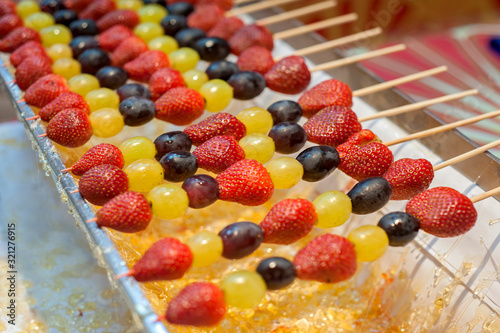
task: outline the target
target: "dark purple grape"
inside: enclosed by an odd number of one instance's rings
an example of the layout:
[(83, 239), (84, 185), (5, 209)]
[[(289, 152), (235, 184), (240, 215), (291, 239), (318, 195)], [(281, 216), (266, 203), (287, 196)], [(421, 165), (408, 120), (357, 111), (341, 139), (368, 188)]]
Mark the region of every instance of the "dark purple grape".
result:
[(357, 183), (347, 194), (351, 200), (352, 206), (352, 213), (363, 215), (372, 213), (382, 208), (390, 199), (392, 192), (391, 186), (385, 178), (379, 177), (371, 177), (363, 180)]
[(199, 54), (201, 59), (209, 62), (218, 61), (225, 59), (230, 53), (230, 47), (228, 42), (223, 39), (216, 37), (206, 37), (200, 39), (196, 41), (195, 45), (195, 49)]
[(62, 0), (42, 0), (39, 5), (41, 10), (42, 11), (48, 13), (52, 15), (56, 12), (60, 10), (66, 9), (66, 8)]
[(67, 26), (69, 26), (72, 21), (78, 20), (78, 16), (76, 12), (72, 10), (68, 9), (61, 9), (63, 10), (59, 10), (53, 14), (53, 18), (54, 18), (56, 24), (61, 24)]
[(340, 156), (335, 148), (328, 146), (313, 146), (302, 151), (296, 158), (302, 165), (304, 170), (303, 178), (302, 179), (309, 182), (315, 182), (323, 179), (333, 172), (337, 168), (340, 163)]
[(112, 66), (107, 66), (102, 68), (97, 71), (96, 76), (100, 83), (100, 87), (105, 87), (113, 90), (117, 89), (126, 83), (125, 82), (128, 80), (128, 75), (126, 71), (122, 67)]
[(222, 256), (228, 259), (239, 259), (251, 254), (259, 247), (263, 239), (263, 230), (259, 225), (252, 222), (238, 222), (229, 225), (220, 231), (219, 234), (223, 243), (223, 251)]
[(192, 141), (190, 137), (185, 133), (181, 131), (173, 131), (162, 134), (156, 138), (154, 142), (157, 152), (155, 157), (158, 161), (166, 154), (170, 152), (180, 150), (189, 152), (192, 146)]
[(90, 74), (95, 75), (100, 68), (107, 66), (109, 66), (111, 62), (109, 55), (105, 51), (101, 49), (88, 49), (83, 51), (78, 58), (78, 62), (80, 62), (81, 66), (81, 72)]
[(194, 11), (194, 6), (187, 2), (177, 2), (170, 4), (167, 6), (167, 10), (169, 14), (179, 15), (187, 17), (188, 15)]
[(99, 29), (95, 21), (91, 19), (80, 19), (74, 21), (70, 23), (69, 28), (70, 29), (73, 36), (73, 37), (82, 36), (94, 36), (98, 34), (99, 34)]
[(182, 151), (173, 151), (168, 153), (161, 158), (159, 162), (164, 170), (164, 179), (171, 182), (180, 182), (184, 181), (195, 174), (198, 168), (196, 157), (191, 153), (187, 151)]
[(269, 106), (267, 110), (270, 112), (273, 118), (274, 125), (283, 122), (291, 122), (295, 123), (299, 121), (301, 117), (303, 112), (301, 106), (297, 102), (289, 100), (283, 100), (276, 102)]
[(188, 28), (187, 21), (185, 17), (180, 15), (167, 15), (162, 19), (160, 23), (164, 30), (165, 34), (174, 37), (177, 33), (183, 29), (184, 29)]
[(85, 50), (92, 49), (98, 49), (100, 46), (98, 40), (93, 36), (79, 36), (74, 38), (70, 41), (69, 45), (72, 50), (73, 56), (73, 58), (77, 59)]
[(156, 113), (155, 103), (151, 100), (140, 97), (129, 97), (121, 102), (119, 106), (119, 111), (123, 116), (125, 125), (130, 126), (140, 126), (147, 123), (153, 119)]
[(176, 32), (175, 38), (177, 41), (179, 45), (179, 47), (189, 47), (193, 49), (195, 49), (195, 43), (200, 39), (206, 37), (206, 33), (202, 30), (197, 28), (188, 28), (180, 30), (177, 34)]
[(247, 100), (252, 99), (256, 97), (262, 93), (266, 86), (266, 82), (264, 77), (260, 74), (256, 72), (250, 71), (244, 71), (233, 74), (227, 81), (233, 88), (234, 99)]
[(299, 124), (295, 123), (288, 122), (285, 122), (274, 125), (270, 130), (269, 135), (273, 140), (275, 145), (275, 151), (279, 153), (286, 154), (291, 154), (296, 152), (300, 150), (305, 144), (307, 140), (307, 135), (304, 129)]
[(155, 4), (162, 5), (160, 6), (166, 7), (167, 4), (165, 0), (143, 0), (143, 2), (145, 5), (150, 4)]
[(133, 83), (129, 83), (131, 84), (126, 84), (122, 86), (117, 89), (117, 93), (121, 101), (133, 96), (138, 97), (142, 97), (147, 99), (151, 99), (151, 93), (149, 89), (145, 86), (141, 84)]
[(189, 207), (197, 209), (206, 207), (214, 203), (218, 199), (219, 195), (219, 189), (217, 181), (212, 177), (208, 175), (202, 174), (198, 174), (190, 177), (186, 179), (182, 185), (182, 187), (186, 192), (188, 196), (189, 200)]
[(264, 259), (260, 262), (256, 270), (258, 274), (260, 274), (266, 283), (268, 290), (275, 290), (282, 289), (290, 285), (294, 280), (296, 276), (295, 269), (293, 263), (285, 258), (281, 257), (272, 257)]
[(220, 60), (222, 61), (217, 61), (210, 64), (206, 69), (206, 73), (210, 80), (215, 79), (220, 79), (226, 81), (234, 74), (240, 71), (236, 63), (224, 60)]
[(420, 224), (417, 218), (411, 215), (404, 212), (392, 212), (382, 217), (380, 221), (378, 222), (378, 226), (382, 228), (388, 236), (390, 246), (405, 246), (416, 237), (420, 228)]

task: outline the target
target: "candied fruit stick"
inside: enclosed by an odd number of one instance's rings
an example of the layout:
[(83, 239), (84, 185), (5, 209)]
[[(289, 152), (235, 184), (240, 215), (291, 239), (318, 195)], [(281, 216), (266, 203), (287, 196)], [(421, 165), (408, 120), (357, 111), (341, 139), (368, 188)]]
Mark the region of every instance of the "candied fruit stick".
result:
[[(359, 18), (357, 13), (351, 13), (340, 16), (305, 25), (283, 31), (278, 32), (273, 34), (273, 39), (284, 39), (289, 38), (303, 34), (338, 25), (355, 21)], [(376, 29), (377, 31), (380, 30), (381, 32), (381, 29)]]
[(307, 6), (302, 7), (294, 10), (287, 11), (283, 13), (267, 17), (256, 21), (255, 24), (261, 26), (265, 26), (285, 21), (291, 19), (299, 17), (305, 15), (321, 11), (328, 9), (337, 5), (336, 1), (328, 0), (322, 2)]
[(269, 0), (267, 1), (262, 1), (254, 4), (248, 5), (243, 7), (235, 8), (226, 12), (226, 17), (236, 16), (244, 14), (248, 14), (254, 12), (280, 5), (297, 1), (299, 0)]
[(442, 162), (438, 164), (433, 167), (434, 171), (437, 171), (445, 167), (455, 164), (472, 157), (475, 156), (500, 145), (500, 140), (495, 141), (478, 148), (472, 150), (463, 154), (457, 156), (446, 161)]

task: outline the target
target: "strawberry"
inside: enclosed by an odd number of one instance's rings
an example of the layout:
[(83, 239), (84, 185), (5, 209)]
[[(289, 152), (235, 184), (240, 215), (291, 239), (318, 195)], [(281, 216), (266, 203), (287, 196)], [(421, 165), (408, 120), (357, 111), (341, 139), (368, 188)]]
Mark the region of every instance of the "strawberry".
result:
[(220, 173), (225, 170), (233, 164), (245, 158), (245, 152), (238, 143), (232, 136), (215, 136), (197, 147), (193, 152), (196, 158), (199, 167), (214, 173)]
[(99, 31), (104, 31), (116, 25), (123, 25), (131, 29), (133, 29), (139, 22), (139, 16), (135, 11), (126, 9), (121, 9), (123, 10), (118, 10), (112, 11), (108, 13), (103, 16), (96, 22), (99, 29)]
[(136, 36), (132, 35), (121, 42), (114, 50), (111, 55), (111, 64), (114, 66), (122, 66), (138, 57), (142, 54), (148, 49), (147, 44), (143, 40)]
[(266, 27), (253, 24), (250, 25), (246, 25), (239, 29), (228, 41), (230, 45), (232, 53), (239, 56), (243, 51), (253, 46), (262, 46), (266, 48), (271, 52), (274, 46), (273, 38), (271, 33)]
[(190, 28), (197, 28), (207, 32), (219, 21), (224, 17), (224, 10), (215, 3), (207, 3), (209, 4), (197, 5), (192, 13), (188, 15), (187, 19), (187, 23)]
[(196, 5), (203, 5), (213, 3), (217, 4), (220, 7), (225, 11), (229, 11), (234, 5), (234, 1), (232, 0), (197, 0), (196, 3)]
[(153, 73), (153, 74), (149, 80), (148, 86), (151, 93), (152, 100), (156, 100), (161, 97), (164, 93), (173, 88), (178, 87), (185, 87), (186, 85), (181, 73), (175, 69), (169, 68), (162, 68)]
[(260, 224), (264, 234), (264, 243), (281, 244), (291, 244), (304, 237), (312, 230), (317, 218), (315, 207), (309, 200), (300, 199), (284, 199), (273, 206)]
[(116, 5), (114, 1), (110, 0), (96, 0), (90, 2), (86, 8), (79, 14), (79, 19), (91, 19), (97, 21), (102, 17), (108, 13), (113, 11), (116, 9)]
[(2, 16), (10, 14), (16, 14), (16, 3), (12, 1), (8, 0), (1, 0), (0, 3), (0, 16)]
[(230, 114), (222, 112), (219, 112), (205, 119), (197, 124), (190, 125), (183, 130), (191, 139), (193, 145), (198, 146), (204, 142), (218, 135), (229, 135), (234, 137), (237, 142), (246, 135), (246, 128), (244, 124), (234, 116)]
[(245, 25), (243, 21), (240, 18), (233, 16), (229, 17), (225, 17), (219, 20), (210, 30), (207, 34), (208, 37), (216, 37), (221, 38), (225, 40), (229, 40), (237, 31)]
[(419, 220), (420, 224), (420, 228), (426, 232), (435, 236), (445, 238), (458, 236), (463, 234), (470, 230), (475, 224), (477, 217), (477, 212), (471, 200), (467, 197), (454, 189), (447, 187), (435, 187), (427, 190), (419, 194), (409, 201), (406, 207), (406, 212)]
[(165, 237), (155, 242), (144, 254), (127, 274), (134, 277), (137, 281), (142, 282), (161, 280), (173, 280), (181, 278), (190, 267), (194, 256), (188, 246), (182, 243), (177, 239), (169, 237)]
[(99, 165), (107, 164), (108, 165), (113, 165), (121, 169), (124, 165), (124, 158), (120, 150), (115, 146), (111, 144), (107, 143), (101, 143), (89, 149), (72, 167), (65, 170), (66, 171), (70, 171), (76, 176), (81, 176), (91, 169)]
[(168, 57), (164, 52), (157, 50), (148, 50), (143, 53), (133, 60), (126, 63), (123, 67), (128, 73), (130, 78), (137, 81), (144, 82), (148, 82), (154, 72), (161, 68), (170, 67), (170, 61)]
[(302, 56), (290, 56), (284, 58), (276, 63), (265, 75), (266, 83), (267, 87), (274, 91), (286, 94), (298, 94), (305, 90), (309, 84), (311, 79), (311, 74)]
[(97, 221), (96, 221), (99, 227), (105, 227), (126, 233), (132, 233), (141, 231), (146, 229), (153, 216), (151, 212), (150, 206), (143, 194), (136, 192), (129, 191), (118, 195), (109, 201), (96, 213)]
[(88, 105), (82, 96), (76, 93), (68, 91), (61, 94), (57, 97), (51, 102), (46, 105), (39, 111), (39, 115), (42, 120), (48, 123), (56, 114), (65, 109), (72, 108), (76, 108), (80, 109), (86, 113), (90, 115), (90, 110)]
[(178, 295), (174, 297), (167, 307), (166, 318), (169, 323), (179, 325), (202, 326), (213, 326), (219, 323), (223, 318), (226, 312), (226, 305), (223, 292), (217, 285), (207, 282), (195, 282), (184, 287)]
[(128, 178), (126, 173), (118, 167), (114, 165), (103, 164), (96, 166), (84, 173), (79, 182), (79, 191), (83, 198), (95, 205), (102, 206), (118, 195), (128, 191)]
[(17, 84), (21, 90), (25, 90), (40, 78), (52, 73), (52, 69), (51, 62), (46, 56), (40, 56), (36, 55), (26, 58), (17, 68), (15, 74), (15, 78)]
[(69, 91), (69, 87), (67, 86), (66, 81), (62, 76), (55, 74), (49, 74), (42, 77), (32, 84), (25, 92), (25, 99), (27, 104), (40, 108), (42, 108), (63, 93)]
[(8, 53), (12, 52), (25, 43), (29, 41), (34, 41), (41, 42), (41, 38), (38, 32), (34, 30), (27, 27), (22, 26), (14, 29), (0, 41), (0, 52), (8, 52)]
[(3, 38), (16, 28), (23, 26), (23, 22), (21, 18), (17, 15), (13, 13), (14, 14), (7, 14), (0, 17), (0, 38)]
[(325, 283), (337, 283), (349, 279), (355, 274), (357, 267), (356, 254), (354, 246), (350, 241), (343, 237), (331, 234), (324, 234), (314, 238), (303, 248), (296, 254), (293, 261), (296, 272), (298, 278), (305, 280), (312, 280)]
[(390, 149), (380, 142), (379, 138), (369, 130), (366, 129), (352, 135), (345, 143), (337, 147), (341, 162), (338, 167), (342, 172), (359, 181), (367, 178), (380, 176), (384, 175), (391, 165), (393, 161), (393, 155)]
[(252, 71), (257, 72), (264, 75), (275, 65), (275, 62), (270, 51), (266, 48), (261, 46), (253, 46), (243, 51), (238, 58), (237, 62), (238, 68), (242, 71)]
[(63, 2), (67, 9), (69, 9), (79, 12), (83, 10), (93, 2), (95, 0), (64, 0)]
[[(112, 52), (124, 41), (128, 38), (132, 36), (133, 34), (132, 30), (127, 27), (123, 25), (119, 24), (112, 27), (102, 32), (98, 37), (99, 44), (101, 48), (107, 51)], [(112, 61), (113, 63), (113, 57), (111, 57)]]
[(87, 114), (82, 110), (74, 108), (70, 108), (62, 111), (55, 115), (50, 121), (47, 126), (47, 135), (49, 139), (63, 146), (72, 148), (84, 145), (91, 137), (93, 133), (90, 120)]
[(303, 114), (307, 119), (326, 107), (331, 106), (341, 106), (352, 107), (352, 93), (348, 85), (338, 80), (331, 79), (322, 82), (304, 93), (299, 99), (298, 102), (301, 106), (303, 110)]
[(362, 127), (356, 115), (349, 107), (339, 106), (331, 106), (324, 109), (310, 118), (304, 125), (303, 127), (306, 132), (308, 141), (321, 145), (327, 145), (335, 147), (343, 143), (352, 135), (360, 131)]
[(155, 103), (156, 109), (156, 113), (155, 117), (161, 120), (177, 125), (185, 125), (189, 124), (203, 114), (205, 105), (205, 101), (198, 91), (185, 87), (177, 87), (171, 89), (161, 96)]
[(216, 179), (219, 185), (220, 194), (218, 199), (227, 201), (236, 202), (248, 206), (257, 206), (266, 202), (272, 197), (274, 190), (274, 186), (267, 170), (261, 163), (251, 159), (245, 159), (235, 163), (217, 176)]
[(10, 56), (10, 61), (13, 66), (17, 68), (27, 57), (33, 56), (46, 57), (49, 62), (52, 63), (51, 58), (47, 54), (44, 48), (40, 42), (34, 41), (28, 41), (14, 51)]
[(408, 200), (420, 193), (428, 189), (434, 177), (433, 165), (427, 159), (415, 159), (405, 158), (396, 161), (391, 165), (383, 177), (387, 179), (392, 189), (392, 193), (391, 200)]

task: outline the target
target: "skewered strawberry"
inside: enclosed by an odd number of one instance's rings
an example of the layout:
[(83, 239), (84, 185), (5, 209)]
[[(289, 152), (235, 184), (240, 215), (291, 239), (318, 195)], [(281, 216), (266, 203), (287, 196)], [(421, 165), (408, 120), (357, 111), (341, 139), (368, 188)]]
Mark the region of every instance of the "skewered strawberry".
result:
[(47, 134), (48, 138), (65, 147), (78, 147), (84, 145), (91, 137), (93, 133), (89, 117), (84, 111), (74, 108), (70, 108), (61, 111), (50, 120), (47, 126)]
[(216, 4), (212, 3), (207, 3), (209, 4), (197, 5), (194, 11), (187, 18), (187, 23), (190, 28), (197, 28), (207, 32), (211, 30), (215, 26), (217, 22), (224, 18), (224, 10)]
[(32, 84), (25, 92), (25, 99), (28, 104), (41, 108), (48, 104), (56, 98), (61, 94), (65, 92), (69, 91), (69, 87), (67, 86), (66, 81), (62, 76), (55, 74), (49, 74), (42, 77)]
[(274, 43), (272, 35), (269, 30), (265, 27), (254, 24), (244, 26), (237, 31), (228, 41), (231, 47), (232, 53), (239, 56), (242, 52), (250, 47), (255, 46), (262, 46), (266, 48), (270, 51), (274, 48)]
[(184, 131), (190, 138), (192, 140), (192, 144), (196, 146), (200, 145), (204, 142), (218, 135), (231, 135), (238, 141), (246, 135), (246, 128), (244, 124), (234, 116), (227, 113), (221, 112), (216, 114), (215, 114), (196, 124), (191, 125), (185, 128)]
[(387, 179), (391, 185), (392, 191), (391, 200), (408, 200), (427, 189), (431, 183), (434, 177), (433, 165), (427, 159), (415, 159), (405, 158), (396, 161), (391, 165), (383, 177)]
[(148, 86), (151, 93), (151, 99), (154, 101), (161, 97), (164, 93), (175, 87), (185, 87), (186, 84), (180, 72), (174, 69), (170, 68), (162, 68), (153, 73), (153, 74), (149, 80)]
[(29, 41), (34, 41), (41, 42), (41, 38), (38, 32), (34, 30), (27, 27), (22, 26), (14, 29), (1, 40), (0, 41), (0, 52), (12, 52), (25, 43)]
[(309, 84), (311, 79), (311, 74), (305, 63), (304, 58), (299, 56), (290, 56), (284, 58), (276, 63), (265, 75), (266, 83), (268, 88), (274, 91), (286, 94), (297, 94), (305, 90)]
[(156, 70), (170, 66), (170, 61), (168, 57), (164, 52), (156, 50), (148, 50), (139, 55), (137, 58), (126, 63), (123, 67), (127, 72), (130, 78), (137, 81), (143, 82), (147, 82), (151, 77)]
[(221, 38), (225, 40), (229, 40), (238, 30), (244, 26), (244, 22), (237, 17), (231, 16), (233, 17), (225, 17), (219, 20), (210, 30), (207, 34), (208, 37), (216, 37)]
[(28, 88), (39, 79), (44, 76), (52, 73), (51, 60), (47, 56), (41, 55), (35, 55), (27, 58), (19, 65), (17, 69), (15, 74), (16, 82), (21, 90), (25, 90)]
[[(147, 46), (145, 42), (141, 39), (133, 35), (120, 42), (114, 49), (111, 55), (111, 64), (114, 66), (123, 66), (129, 62), (137, 58), (147, 50)], [(112, 41), (109, 41), (110, 46)]]
[(330, 79), (322, 82), (304, 93), (299, 99), (298, 102), (303, 110), (303, 115), (308, 118), (309, 118), (326, 107), (333, 106), (339, 106), (352, 107), (352, 92), (348, 85), (340, 81), (334, 79)]
[(252, 71), (257, 72), (264, 75), (276, 64), (271, 53), (267, 48), (260, 46), (253, 46), (243, 51), (239, 57), (238, 56), (237, 64), (240, 71)]
[(121, 169), (124, 165), (124, 159), (123, 155), (119, 149), (115, 146), (111, 144), (106, 143), (102, 143), (95, 146), (90, 149), (71, 167), (63, 171), (70, 171), (77, 176), (81, 176), (91, 169), (99, 165), (107, 164), (108, 165), (113, 165)]
[(133, 29), (139, 22), (139, 16), (135, 11), (126, 9), (121, 9), (123, 10), (118, 10), (112, 11), (108, 13), (103, 16), (96, 22), (99, 29), (99, 31), (104, 31), (114, 26), (119, 25), (123, 25), (131, 29)]
[(34, 41), (28, 41), (21, 46), (16, 49), (10, 56), (10, 61), (13, 66), (17, 68), (27, 57), (33, 56), (46, 57), (49, 62), (52, 63), (51, 58), (47, 54), (44, 48), (40, 42)]
[[(127, 27), (123, 25), (119, 24), (112, 27), (102, 32), (98, 37), (99, 44), (102, 49), (112, 52), (124, 41), (129, 37), (133, 36), (133, 32)], [(113, 55), (112, 57), (111, 57), (113, 62)]]
[(171, 89), (164, 94), (155, 103), (157, 112), (155, 117), (161, 120), (169, 122), (176, 125), (185, 125), (189, 124), (194, 120), (201, 116), (204, 110), (205, 104), (204, 100), (198, 91), (185, 87), (177, 87)]
[(98, 206), (102, 206), (118, 195), (128, 191), (128, 178), (126, 173), (117, 166), (105, 164), (103, 165), (98, 165), (84, 173), (79, 182), (79, 191), (82, 196), (91, 203)]
[(245, 158), (245, 152), (238, 143), (232, 136), (216, 136), (206, 141), (194, 150), (193, 154), (196, 158), (199, 167), (214, 173), (220, 173), (235, 163)]
[(0, 38), (3, 38), (16, 28), (20, 27), (24, 24), (22, 20), (18, 15), (14, 14), (8, 14), (0, 17)]
[(79, 19), (91, 19), (97, 21), (102, 17), (108, 13), (116, 9), (116, 5), (114, 1), (110, 0), (97, 0), (89, 3), (89, 4), (79, 15)]
[(75, 108), (80, 109), (86, 113), (90, 114), (89, 106), (82, 96), (76, 93), (67, 91), (61, 94), (57, 97), (51, 102), (44, 106), (39, 112), (39, 116), (43, 121), (48, 122), (58, 113), (63, 110), (70, 108)]

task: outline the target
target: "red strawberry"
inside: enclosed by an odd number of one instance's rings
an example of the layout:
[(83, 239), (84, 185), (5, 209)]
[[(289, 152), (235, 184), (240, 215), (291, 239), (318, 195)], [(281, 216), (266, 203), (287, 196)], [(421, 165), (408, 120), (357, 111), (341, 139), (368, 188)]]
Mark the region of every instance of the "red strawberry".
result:
[(99, 34), (98, 39), (100, 47), (105, 50), (112, 52), (124, 41), (128, 38), (133, 35), (132, 30), (127, 27), (123, 25), (119, 24), (112, 27)]
[(274, 46), (273, 38), (271, 32), (267, 28), (263, 26), (259, 26), (254, 24), (244, 26), (235, 33), (228, 41), (231, 47), (231, 50), (234, 54), (239, 56), (243, 51), (253, 46), (262, 46), (266, 48), (271, 52)]
[(143, 40), (138, 37), (132, 35), (121, 42), (114, 50), (111, 55), (111, 64), (114, 66), (122, 66), (138, 57), (142, 54), (147, 50), (147, 44)]
[(435, 187), (427, 190), (419, 194), (409, 201), (406, 207), (406, 212), (419, 220), (420, 224), (420, 228), (426, 232), (435, 236), (445, 238), (458, 236), (463, 234), (470, 230), (475, 224), (477, 217), (477, 212), (471, 200), (467, 197), (454, 189), (447, 187)]
[(274, 91), (286, 94), (298, 94), (305, 90), (309, 84), (311, 79), (311, 75), (309, 69), (308, 69), (303, 57), (299, 56), (290, 56), (284, 58), (276, 63), (265, 75), (266, 83), (267, 87)]
[(113, 11), (116, 9), (116, 5), (114, 1), (110, 0), (97, 0), (90, 2), (88, 6), (79, 14), (79, 19), (91, 19), (97, 21), (102, 17), (108, 13)]
[(70, 108), (62, 111), (55, 115), (50, 121), (47, 126), (47, 135), (49, 139), (63, 146), (72, 148), (84, 145), (91, 137), (93, 133), (90, 120), (87, 114), (82, 110), (74, 108)]
[(161, 97), (164, 93), (173, 88), (178, 87), (185, 87), (186, 85), (181, 73), (175, 69), (169, 68), (162, 68), (153, 73), (153, 74), (149, 80), (148, 86), (153, 100), (156, 100)]
[(12, 1), (8, 0), (1, 0), (0, 3), (0, 16), (2, 16), (10, 14), (16, 14), (16, 3)]
[(275, 65), (275, 62), (270, 51), (266, 48), (261, 46), (253, 46), (243, 51), (238, 58), (237, 62), (238, 68), (242, 71), (252, 71), (257, 72), (264, 75)]
[(141, 231), (146, 229), (153, 216), (152, 215), (149, 203), (146, 199), (143, 194), (136, 192), (129, 191), (118, 195), (109, 201), (96, 213), (97, 223), (100, 227), (105, 227), (126, 233), (132, 233)]
[(40, 56), (36, 55), (26, 58), (17, 68), (15, 74), (15, 78), (17, 84), (21, 90), (25, 90), (40, 78), (52, 73), (52, 69), (50, 60), (45, 56)]
[(227, 201), (236, 202), (248, 206), (257, 206), (266, 202), (272, 197), (274, 190), (274, 186), (267, 170), (261, 163), (251, 159), (245, 159), (235, 163), (216, 177), (219, 187), (220, 194), (218, 199)]
[(245, 25), (243, 21), (240, 18), (233, 16), (229, 17), (225, 17), (219, 20), (210, 30), (207, 34), (208, 37), (216, 37), (221, 38), (225, 40), (229, 40), (237, 31)]
[(197, 5), (192, 13), (188, 15), (187, 19), (187, 23), (190, 28), (197, 28), (207, 32), (214, 27), (217, 22), (224, 18), (224, 10), (215, 3), (208, 3), (210, 4)]
[(432, 164), (427, 159), (415, 159), (405, 158), (396, 161), (391, 165), (383, 177), (387, 179), (392, 189), (392, 193), (391, 200), (408, 200), (420, 193), (428, 189), (434, 177), (434, 172)]
[(327, 283), (337, 283), (349, 279), (355, 274), (357, 267), (356, 254), (354, 246), (350, 241), (343, 237), (331, 234), (325, 234), (314, 238), (302, 249), (296, 255), (293, 261), (296, 272), (298, 278), (305, 280), (312, 280)]
[(226, 312), (226, 305), (223, 292), (217, 285), (207, 282), (195, 282), (184, 287), (178, 295), (174, 297), (167, 307), (166, 318), (169, 323), (179, 325), (202, 326), (213, 326), (219, 323), (223, 318)]
[(191, 125), (185, 128), (184, 132), (191, 138), (193, 145), (197, 146), (214, 137), (220, 135), (229, 135), (234, 137), (237, 142), (246, 135), (246, 128), (244, 124), (234, 116), (227, 113), (221, 112), (213, 115), (196, 124)]
[(143, 53), (133, 60), (128, 62), (123, 66), (129, 75), (131, 79), (142, 82), (148, 82), (154, 72), (161, 68), (170, 67), (170, 61), (168, 57), (164, 52), (157, 50), (148, 50)]
[(16, 28), (23, 26), (23, 22), (21, 18), (18, 15), (14, 14), (7, 14), (5, 15), (0, 17), (0, 38), (2, 38), (7, 35)]
[(99, 165), (107, 164), (109, 165), (113, 165), (121, 169), (124, 165), (124, 158), (120, 150), (115, 146), (111, 144), (107, 143), (101, 143), (89, 149), (72, 167), (65, 170), (66, 171), (70, 171), (77, 176), (81, 176), (91, 169)]
[(359, 132), (362, 128), (355, 113), (350, 108), (342, 106), (330, 106), (332, 107), (327, 107), (312, 117), (305, 123), (303, 127), (307, 135), (308, 141), (321, 145), (327, 145), (335, 147), (345, 142), (352, 134)]
[(303, 199), (284, 199), (273, 206), (260, 225), (264, 233), (264, 243), (281, 244), (291, 244), (304, 237), (312, 230), (317, 218), (315, 207), (310, 201)]
[(369, 130), (366, 129), (352, 135), (344, 144), (338, 146), (337, 148), (341, 161), (338, 168), (351, 177), (359, 181), (372, 177), (383, 176), (392, 164), (393, 160), (393, 155), (389, 148), (380, 142), (379, 138)]
[(348, 85), (338, 80), (331, 79), (324, 81), (307, 91), (299, 98), (298, 102), (301, 106), (303, 110), (303, 114), (307, 119), (326, 107), (331, 106), (341, 106), (352, 107), (352, 93)]
[(198, 91), (185, 87), (177, 87), (171, 89), (164, 94), (155, 102), (156, 110), (156, 118), (177, 125), (185, 125), (189, 124), (203, 114), (205, 105), (204, 99)]
[(64, 0), (64, 4), (68, 10), (69, 9), (74, 10), (74, 11), (79, 12), (83, 10), (93, 2), (95, 0)]
[(123, 25), (131, 29), (133, 29), (139, 22), (139, 16), (135, 11), (126, 9), (121, 9), (123, 10), (118, 10), (112, 11), (108, 13), (103, 16), (97, 21), (97, 25), (100, 31), (104, 31), (116, 25)]
[(25, 99), (27, 104), (37, 107), (42, 108), (63, 93), (69, 91), (69, 87), (67, 86), (66, 81), (62, 76), (55, 74), (49, 74), (44, 76), (39, 79), (28, 88), (25, 92)]
[(46, 122), (50, 121), (56, 114), (65, 109), (72, 108), (76, 108), (80, 109), (86, 113), (90, 114), (89, 106), (82, 96), (76, 93), (68, 91), (61, 94), (51, 102), (46, 105), (39, 111), (39, 115), (42, 120)]
[(115, 197), (127, 191), (128, 191), (128, 178), (126, 173), (117, 166), (104, 164), (105, 165), (99, 165), (89, 170), (80, 178), (79, 185), (79, 191), (83, 198), (95, 205), (102, 206)]
[(169, 237), (165, 237), (155, 242), (144, 254), (134, 266), (127, 274), (134, 277), (137, 281), (142, 282), (161, 280), (173, 280), (181, 278), (190, 267), (193, 259), (193, 255), (188, 246), (182, 243), (177, 239)]
[(199, 167), (214, 173), (219, 173), (225, 170), (233, 164), (245, 158), (245, 152), (238, 143), (232, 136), (217, 136), (210, 139), (199, 146), (193, 151)]
[(27, 57), (33, 56), (46, 57), (48, 61), (52, 63), (51, 58), (47, 54), (42, 44), (36, 41), (29, 41), (24, 44), (15, 50), (10, 56), (10, 61), (13, 66), (17, 68)]
[(234, 5), (234, 1), (232, 0), (197, 0), (196, 3), (196, 5), (201, 5), (213, 3), (217, 4), (220, 7), (225, 11), (231, 10)]
[(8, 52), (8, 53), (12, 52), (25, 43), (29, 41), (34, 41), (41, 42), (41, 38), (38, 32), (34, 30), (27, 27), (22, 26), (14, 29), (0, 41), (0, 52)]

